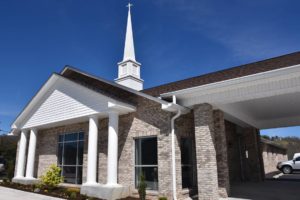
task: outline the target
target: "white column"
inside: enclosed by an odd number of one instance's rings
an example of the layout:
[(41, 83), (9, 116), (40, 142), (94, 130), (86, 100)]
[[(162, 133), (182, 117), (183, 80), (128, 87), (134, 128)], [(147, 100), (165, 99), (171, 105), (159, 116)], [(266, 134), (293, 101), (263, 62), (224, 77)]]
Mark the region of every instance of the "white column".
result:
[(35, 156), (36, 148), (37, 134), (37, 130), (33, 129), (30, 132), (29, 146), (28, 153), (27, 161), (26, 174), (26, 178), (34, 178), (33, 176), (34, 172)]
[(95, 116), (91, 116), (89, 119), (89, 129), (88, 148), (88, 154), (87, 173), (87, 180), (86, 184), (97, 184), (96, 179), (97, 169), (97, 165), (98, 139), (98, 118)]
[(118, 124), (119, 116), (117, 112), (111, 111), (113, 112), (109, 112), (109, 118), (108, 137), (108, 157), (107, 176), (107, 184), (110, 185), (116, 185), (117, 183), (117, 177), (118, 157)]
[(23, 130), (22, 129), (20, 137), (19, 148), (17, 164), (17, 168), (15, 178), (19, 178), (24, 177), (25, 161), (26, 148), (27, 142), (27, 132), (26, 132)]

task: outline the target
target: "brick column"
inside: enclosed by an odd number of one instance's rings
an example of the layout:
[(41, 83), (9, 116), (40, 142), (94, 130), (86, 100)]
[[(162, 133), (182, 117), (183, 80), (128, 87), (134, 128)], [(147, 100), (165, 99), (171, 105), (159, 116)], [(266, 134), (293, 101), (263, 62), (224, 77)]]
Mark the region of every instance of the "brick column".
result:
[(198, 187), (198, 196), (199, 200), (216, 200), (219, 198), (218, 193), (218, 183), (217, 168), (216, 153), (214, 143), (215, 138), (214, 137), (214, 128), (213, 113), (212, 106), (208, 104), (202, 104), (194, 106), (194, 114), (195, 134), (196, 156), (197, 171)]
[[(243, 131), (245, 135), (244, 137), (245, 145), (245, 146), (247, 153), (245, 151), (245, 157), (246, 167), (245, 172), (246, 170), (246, 179), (252, 181), (262, 181), (264, 176), (263, 171), (262, 156), (260, 148), (260, 143), (259, 132), (256, 128), (252, 127), (248, 127), (250, 128), (245, 128)], [(248, 153), (248, 158), (247, 156)]]
[(227, 156), (227, 144), (225, 130), (225, 125), (224, 116), (223, 112), (219, 110), (215, 110), (213, 113), (214, 119), (214, 127), (215, 137), (216, 151), (217, 165), (218, 177), (219, 193), (220, 197), (227, 198), (230, 190), (229, 177), (228, 161)]
[(168, 198), (168, 199), (172, 199), (172, 187), (171, 160), (171, 134), (168, 134), (165, 133), (158, 135), (157, 141), (158, 157), (158, 182), (159, 196), (164, 196)]

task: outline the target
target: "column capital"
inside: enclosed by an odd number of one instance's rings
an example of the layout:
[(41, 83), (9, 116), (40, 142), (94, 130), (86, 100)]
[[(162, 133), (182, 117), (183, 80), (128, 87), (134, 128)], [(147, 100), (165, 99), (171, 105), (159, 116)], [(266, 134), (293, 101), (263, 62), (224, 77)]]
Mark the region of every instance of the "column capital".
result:
[(98, 120), (99, 118), (100, 117), (96, 114), (92, 114), (94, 115), (89, 115), (88, 118), (91, 119)]
[(115, 109), (109, 109), (107, 113), (110, 115), (112, 114), (119, 115), (119, 111)]

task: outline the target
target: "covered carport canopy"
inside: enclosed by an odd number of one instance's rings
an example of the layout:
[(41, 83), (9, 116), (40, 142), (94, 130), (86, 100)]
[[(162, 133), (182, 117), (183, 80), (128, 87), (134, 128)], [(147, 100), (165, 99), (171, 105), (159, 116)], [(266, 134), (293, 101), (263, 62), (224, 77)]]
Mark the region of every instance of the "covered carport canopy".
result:
[(262, 129), (293, 126), (300, 125), (300, 108), (299, 104), (300, 100), (300, 64), (286, 67), (226, 80), (198, 86), (161, 94), (161, 98), (168, 98), (175, 95), (179, 104), (187, 107), (191, 107), (194, 105), (204, 103), (208, 103), (212, 105), (217, 109), (223, 110), (226, 119), (244, 127), (251, 126)]

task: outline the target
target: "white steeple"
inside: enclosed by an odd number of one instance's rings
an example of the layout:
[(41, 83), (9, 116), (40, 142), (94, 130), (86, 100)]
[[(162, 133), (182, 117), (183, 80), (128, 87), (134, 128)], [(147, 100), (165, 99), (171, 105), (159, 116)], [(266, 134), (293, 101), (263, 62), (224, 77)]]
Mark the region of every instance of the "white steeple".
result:
[(135, 60), (135, 54), (133, 36), (131, 17), (131, 10), (132, 4), (129, 3), (127, 6), (128, 8), (128, 15), (126, 33), (124, 52), (123, 61), (119, 62), (118, 65), (118, 77), (119, 78), (115, 79), (116, 83), (120, 84), (133, 89), (138, 90), (142, 90), (143, 88), (143, 81), (140, 77), (140, 68), (141, 64)]
[(134, 48), (133, 33), (132, 29), (131, 14), (131, 8), (132, 4), (129, 3), (127, 7), (128, 7), (128, 12), (127, 27), (126, 32), (125, 45), (124, 52), (123, 61), (130, 59), (135, 61), (135, 52)]

